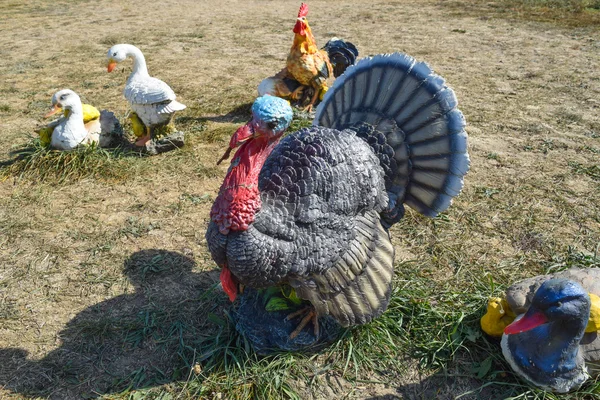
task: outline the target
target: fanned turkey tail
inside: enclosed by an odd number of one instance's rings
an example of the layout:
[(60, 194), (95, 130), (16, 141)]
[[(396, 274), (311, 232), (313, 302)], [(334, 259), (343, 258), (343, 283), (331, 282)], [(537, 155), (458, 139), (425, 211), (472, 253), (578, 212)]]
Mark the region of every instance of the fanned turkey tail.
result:
[(323, 49), (327, 51), (329, 58), (331, 64), (336, 78), (342, 75), (349, 66), (354, 64), (358, 56), (358, 49), (351, 43), (338, 38), (333, 38), (327, 42)]
[(464, 116), (457, 107), (457, 100), (453, 90), (446, 86), (444, 79), (432, 72), (428, 65), (402, 53), (396, 53), (366, 58), (348, 68), (327, 92), (317, 110), (313, 124), (340, 130), (351, 129), (367, 142), (378, 156), (386, 174), (386, 187), (389, 197), (388, 209), (381, 214), (384, 225), (389, 226), (401, 219), (404, 213), (403, 202), (428, 217), (433, 217), (448, 208), (452, 200), (463, 188), (463, 179), (469, 168), (470, 162), (467, 150), (467, 139)]

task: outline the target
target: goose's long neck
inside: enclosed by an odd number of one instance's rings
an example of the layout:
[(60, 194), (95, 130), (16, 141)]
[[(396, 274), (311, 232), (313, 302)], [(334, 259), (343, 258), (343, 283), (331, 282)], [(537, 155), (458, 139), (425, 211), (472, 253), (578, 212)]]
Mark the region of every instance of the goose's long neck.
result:
[(82, 105), (79, 101), (78, 103), (71, 105), (68, 110), (68, 114), (66, 118), (66, 125), (74, 129), (85, 129), (83, 119), (83, 110)]
[(132, 76), (134, 75), (145, 76), (149, 76), (145, 59), (142, 52), (137, 48), (133, 46), (127, 46), (127, 55), (133, 58), (133, 65)]

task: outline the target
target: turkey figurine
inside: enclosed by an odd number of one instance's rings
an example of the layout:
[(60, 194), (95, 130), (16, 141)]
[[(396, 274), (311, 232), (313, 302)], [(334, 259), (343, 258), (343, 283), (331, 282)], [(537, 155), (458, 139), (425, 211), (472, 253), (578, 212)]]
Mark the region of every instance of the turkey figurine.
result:
[(140, 146), (145, 146), (147, 142), (159, 136), (158, 131), (168, 134), (175, 131), (172, 125), (172, 121), (176, 111), (184, 110), (186, 106), (176, 100), (176, 96), (173, 90), (164, 82), (149, 75), (144, 56), (138, 48), (129, 44), (118, 44), (111, 47), (107, 52), (108, 63), (107, 68), (108, 72), (112, 72), (118, 63), (129, 57), (133, 59), (132, 73), (128, 77), (124, 91), (124, 96), (129, 103), (134, 114), (131, 115), (133, 127), (140, 127), (143, 123), (143, 129), (134, 129), (135, 136), (140, 136), (135, 145)]
[(119, 122), (112, 112), (104, 110), (100, 111), (89, 104), (82, 104), (80, 97), (73, 91), (69, 89), (64, 89), (55, 93), (52, 98), (52, 109), (44, 117), (49, 117), (58, 113), (64, 113), (61, 117), (42, 128), (38, 132), (42, 145), (59, 150), (71, 150), (81, 145), (95, 143), (102, 147), (109, 147), (115, 144), (122, 135), (122, 130)]
[[(505, 293), (502, 318), (511, 317), (512, 320), (499, 335), (491, 321), (495, 320), (503, 326), (507, 321), (498, 322), (497, 313), (488, 311), (482, 319), (482, 329), (492, 336), (502, 336), (501, 344), (503, 355), (514, 371), (525, 380), (535, 386), (545, 390), (562, 393), (579, 388), (592, 374), (597, 375), (600, 371), (600, 340), (598, 336), (600, 323), (600, 268), (572, 269), (550, 275), (541, 275), (513, 284)], [(489, 301), (496, 302), (496, 298)]]
[(297, 20), (293, 29), (294, 35), (294, 40), (286, 62), (286, 67), (273, 77), (267, 78), (260, 83), (258, 89), (259, 97), (268, 94), (284, 98), (302, 104), (307, 100), (309, 101), (304, 111), (311, 111), (318, 99), (322, 97), (328, 89), (327, 79), (340, 76), (348, 66), (354, 64), (358, 55), (358, 51), (352, 43), (336, 38), (330, 40), (322, 50), (318, 48), (306, 17), (308, 13), (308, 4), (302, 3), (299, 11)]
[(388, 306), (392, 284), (394, 253), (388, 229), (403, 217), (405, 203), (424, 215), (432, 217), (445, 210), (463, 186), (463, 178), (469, 168), (465, 122), (453, 92), (427, 65), (401, 53), (369, 57), (348, 68), (327, 93), (317, 110), (313, 126), (291, 134), (278, 141), (292, 120), (292, 111), (288, 102), (278, 97), (262, 96), (252, 105), (252, 120), (234, 133), (223, 159), (228, 157), (230, 151), (238, 147), (212, 209), (206, 238), (213, 260), (222, 267), (221, 280), (225, 290), (233, 301), (242, 287), (259, 288), (289, 286), (297, 297), (307, 302), (308, 307), (287, 317), (301, 321), (289, 335), (290, 340), (295, 339), (312, 320), (315, 338), (319, 336), (319, 317), (329, 316), (343, 327), (365, 324), (383, 313)]

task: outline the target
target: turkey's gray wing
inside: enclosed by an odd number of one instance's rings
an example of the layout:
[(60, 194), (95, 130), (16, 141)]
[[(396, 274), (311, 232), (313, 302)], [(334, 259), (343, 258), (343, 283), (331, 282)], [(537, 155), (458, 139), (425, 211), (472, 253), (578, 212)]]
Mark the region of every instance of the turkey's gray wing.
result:
[(343, 326), (368, 322), (386, 309), (389, 300), (393, 262), (393, 251), (387, 231), (381, 226), (379, 214), (388, 205), (384, 181), (384, 173), (377, 158), (368, 145), (351, 131), (339, 131), (318, 127), (302, 130), (283, 139), (267, 159), (259, 177), (262, 206), (250, 228), (244, 232), (230, 232), (227, 243), (227, 258), (229, 269), (244, 283), (258, 288), (286, 282), (296, 288), (299, 295), (312, 303), (320, 314), (332, 314)]

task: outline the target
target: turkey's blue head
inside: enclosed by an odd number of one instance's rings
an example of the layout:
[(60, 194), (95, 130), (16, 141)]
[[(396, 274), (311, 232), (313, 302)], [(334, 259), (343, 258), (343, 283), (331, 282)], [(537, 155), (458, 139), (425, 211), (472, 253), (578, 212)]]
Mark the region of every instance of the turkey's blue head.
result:
[(251, 108), (252, 116), (251, 120), (246, 124), (238, 129), (233, 135), (230, 140), (229, 147), (217, 164), (228, 158), (231, 150), (253, 139), (261, 139), (265, 143), (279, 139), (291, 123), (293, 116), (293, 111), (288, 101), (274, 96), (266, 95), (256, 99)]
[(533, 384), (547, 390), (566, 392), (580, 386), (588, 377), (579, 345), (589, 319), (591, 303), (588, 293), (578, 283), (564, 279), (552, 279), (543, 283), (536, 292), (529, 308), (523, 316), (505, 328), (502, 343), (503, 354), (513, 369), (520, 375)]
[(256, 99), (252, 107), (252, 118), (251, 123), (256, 135), (266, 135), (272, 137), (279, 137), (289, 126), (293, 117), (293, 111), (288, 101), (274, 96), (266, 95)]

